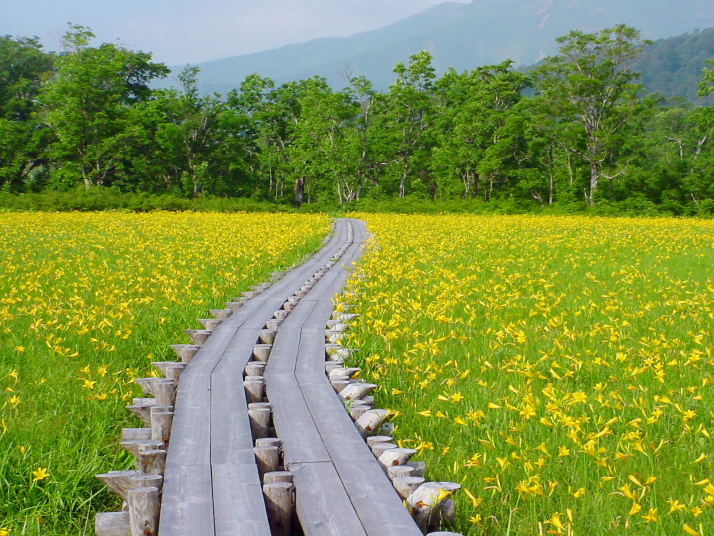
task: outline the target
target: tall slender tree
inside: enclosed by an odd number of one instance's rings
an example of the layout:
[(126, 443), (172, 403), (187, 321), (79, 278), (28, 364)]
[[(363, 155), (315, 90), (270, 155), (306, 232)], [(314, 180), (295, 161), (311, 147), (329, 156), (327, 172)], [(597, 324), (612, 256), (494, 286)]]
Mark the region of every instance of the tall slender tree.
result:
[(586, 164), (589, 169), (589, 183), (585, 192), (588, 203), (593, 206), (602, 179), (608, 176), (603, 172), (613, 160), (613, 156), (617, 151), (617, 135), (640, 108), (641, 102), (638, 95), (642, 87), (637, 81), (639, 74), (631, 69), (633, 60), (639, 55), (645, 43), (637, 30), (623, 24), (595, 33), (573, 31), (557, 40), (560, 54), (545, 59), (535, 73), (537, 86), (540, 91), (539, 101), (547, 113), (558, 126), (558, 143)]

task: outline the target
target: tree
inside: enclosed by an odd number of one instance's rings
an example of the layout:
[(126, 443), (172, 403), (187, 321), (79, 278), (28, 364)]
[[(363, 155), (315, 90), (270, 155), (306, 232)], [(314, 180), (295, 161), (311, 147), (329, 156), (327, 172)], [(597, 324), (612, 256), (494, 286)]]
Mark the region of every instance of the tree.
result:
[(436, 122), (438, 143), (433, 152), (432, 168), (438, 173), (440, 188), (444, 193), (456, 193), (458, 182), (460, 193), (465, 197), (482, 195), (486, 199), (490, 199), (499, 178), (503, 178), (513, 166), (518, 166), (518, 136), (513, 127), (514, 106), (522, 99), (522, 91), (529, 85), (528, 76), (512, 70), (512, 62), (508, 61), (498, 65), (482, 67), (472, 71), (459, 74), (452, 70), (448, 72), (437, 82), (438, 110)]
[(384, 137), (382, 141), (383, 156), (387, 164), (396, 170), (398, 178), (398, 197), (403, 198), (407, 194), (408, 180), (418, 168), (425, 172), (428, 167), (417, 165), (415, 161), (428, 157), (429, 145), (429, 130), (434, 119), (433, 108), (433, 97), (435, 74), (431, 63), (432, 57), (426, 50), (411, 56), (408, 64), (399, 62), (395, 68), (396, 79), (385, 98), (385, 105), (380, 118), (380, 126)]
[(66, 51), (56, 59), (57, 71), (55, 76), (45, 84), (39, 96), (42, 122), (51, 130), (55, 138), (49, 148), (49, 156), (57, 164), (56, 182), (70, 187), (80, 180), (88, 188), (94, 185), (110, 185), (119, 176), (130, 174), (133, 155), (127, 152), (131, 147), (126, 138), (130, 125), (128, 116), (131, 106), (151, 98), (152, 91), (148, 84), (154, 78), (166, 75), (169, 71), (165, 65), (151, 62), (151, 55), (143, 52), (134, 52), (111, 44), (89, 47), (88, 43), (93, 35), (88, 28), (72, 25), (64, 39)]
[(636, 82), (640, 74), (631, 71), (631, 64), (641, 51), (644, 44), (638, 31), (625, 25), (618, 26), (595, 33), (574, 31), (558, 39), (559, 54), (545, 59), (540, 67), (535, 70), (536, 86), (540, 90), (539, 101), (546, 113), (558, 126), (558, 143), (585, 163), (589, 169), (589, 185), (586, 191), (586, 197), (589, 204), (594, 205), (601, 179), (607, 177), (602, 170), (614, 161), (617, 150), (616, 138), (618, 133), (633, 115), (642, 110), (638, 96), (642, 86)]
[(706, 66), (703, 72), (702, 79), (699, 86), (699, 96), (707, 96), (714, 93), (714, 59), (706, 61)]
[(45, 165), (43, 154), (47, 141), (47, 131), (39, 127), (34, 116), (37, 96), (44, 81), (51, 76), (53, 65), (53, 56), (44, 52), (38, 38), (13, 38), (9, 36), (0, 36), (0, 141), (0, 184), (7, 188), (20, 189), (29, 181), (31, 176)]

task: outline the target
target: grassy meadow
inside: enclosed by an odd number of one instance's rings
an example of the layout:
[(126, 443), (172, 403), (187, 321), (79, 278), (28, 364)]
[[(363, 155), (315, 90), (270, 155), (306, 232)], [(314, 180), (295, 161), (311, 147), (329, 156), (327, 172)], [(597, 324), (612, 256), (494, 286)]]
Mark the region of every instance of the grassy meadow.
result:
[(361, 349), (355, 361), (363, 368), (363, 377), (380, 384), (376, 405), (393, 410), (396, 438), (419, 451), (418, 458), (428, 463), (428, 479), (459, 481), (457, 530), (469, 535), (535, 536), (543, 534), (597, 536), (615, 535), (714, 535), (714, 222), (693, 220), (518, 216), (411, 216), (362, 214), (374, 236), (370, 252), (359, 264), (341, 301), (355, 304), (360, 317), (352, 324), (346, 345)]
[(168, 344), (190, 342), (183, 329), (201, 326), (195, 321), (249, 286), (267, 279), (269, 272), (289, 266), (316, 249), (329, 228), (329, 218), (319, 215), (174, 213), (128, 214), (112, 213), (0, 214), (0, 452), (0, 536), (73, 536), (94, 534), (94, 512), (117, 507), (117, 502), (93, 476), (97, 473), (130, 467), (133, 460), (117, 446), (121, 426), (138, 426), (138, 421), (123, 406), (141, 391), (131, 380), (155, 373), (150, 361), (175, 358)]

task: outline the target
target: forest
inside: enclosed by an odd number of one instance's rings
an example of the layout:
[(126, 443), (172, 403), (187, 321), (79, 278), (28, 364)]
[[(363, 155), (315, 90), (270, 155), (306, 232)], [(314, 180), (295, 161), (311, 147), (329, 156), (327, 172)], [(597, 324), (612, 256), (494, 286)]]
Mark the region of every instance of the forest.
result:
[[(622, 25), (591, 34), (575, 30), (558, 39), (558, 53), (525, 74), (508, 61), (463, 72), (452, 70), (437, 76), (429, 52), (422, 51), (394, 67), (394, 82), (384, 93), (374, 89), (368, 79), (345, 72), (345, 89), (334, 90), (320, 77), (279, 85), (256, 73), (225, 95), (198, 92), (198, 68), (187, 66), (179, 76), (179, 89), (153, 89), (152, 81), (169, 75), (168, 66), (152, 61), (152, 54), (113, 44), (92, 45), (94, 36), (89, 28), (70, 24), (60, 52), (45, 52), (38, 38), (0, 36), (0, 192), (5, 199), (30, 193), (107, 189), (116, 196), (128, 193), (167, 194), (180, 198), (244, 198), (289, 206), (347, 207), (364, 202), (389, 202), (393, 205), (462, 200), (535, 210), (552, 207), (571, 212), (604, 205), (632, 210), (653, 208), (677, 215), (714, 214), (714, 107), (646, 93), (634, 66), (646, 43), (636, 29)], [(699, 96), (714, 94), (714, 60), (709, 60), (699, 83)]]

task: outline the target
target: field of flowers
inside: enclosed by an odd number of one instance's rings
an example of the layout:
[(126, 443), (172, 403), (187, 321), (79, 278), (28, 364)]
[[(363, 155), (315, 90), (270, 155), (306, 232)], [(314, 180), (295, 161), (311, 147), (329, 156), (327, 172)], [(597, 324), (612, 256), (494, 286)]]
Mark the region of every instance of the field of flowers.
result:
[(210, 308), (220, 308), (227, 299), (268, 278), (269, 272), (289, 266), (316, 249), (330, 226), (326, 216), (263, 214), (190, 214), (158, 213), (142, 215), (109, 213), (67, 214), (0, 214), (0, 444), (0, 536), (72, 536), (93, 534), (94, 512), (118, 506), (93, 474), (129, 467), (132, 461), (118, 446), (119, 428), (139, 424), (122, 406), (141, 392), (132, 380), (155, 372), (150, 361), (175, 358), (168, 344), (190, 341), (182, 330), (199, 326), (195, 318), (206, 317)]
[(357, 304), (355, 312), (362, 313), (350, 330), (348, 345), (358, 348), (363, 376), (380, 384), (377, 405), (392, 409), (401, 445), (418, 449), (432, 480), (459, 481), (457, 530), (470, 535), (534, 536), (543, 534), (597, 536), (618, 534), (714, 536), (714, 222), (666, 219), (598, 219), (578, 217), (498, 216), (409, 216), (364, 214), (375, 237), (372, 250), (356, 269), (366, 277), (352, 277), (342, 301)]

